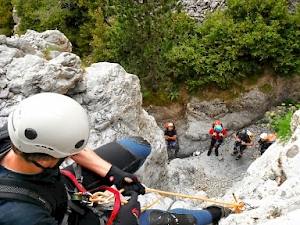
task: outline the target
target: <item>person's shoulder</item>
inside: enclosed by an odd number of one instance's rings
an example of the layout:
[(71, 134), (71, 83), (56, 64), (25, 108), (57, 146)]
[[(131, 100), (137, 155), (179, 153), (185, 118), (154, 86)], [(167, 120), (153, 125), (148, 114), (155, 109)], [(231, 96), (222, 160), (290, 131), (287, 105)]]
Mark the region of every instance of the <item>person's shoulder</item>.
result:
[(34, 225), (42, 224), (45, 225), (57, 225), (56, 221), (50, 214), (47, 210), (45, 210), (39, 206), (34, 204), (23, 202), (12, 201), (8, 201), (0, 205), (0, 224), (3, 225), (29, 225), (27, 224)]

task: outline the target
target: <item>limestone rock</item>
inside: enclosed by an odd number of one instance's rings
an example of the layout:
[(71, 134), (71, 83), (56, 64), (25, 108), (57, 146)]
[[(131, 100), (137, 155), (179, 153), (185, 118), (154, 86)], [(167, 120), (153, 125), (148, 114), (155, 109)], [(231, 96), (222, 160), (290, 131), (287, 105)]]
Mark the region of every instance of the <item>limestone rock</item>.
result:
[(16, 48), (20, 50), (25, 53), (30, 54), (35, 54), (36, 52), (36, 50), (29, 41), (15, 37), (10, 37), (12, 38), (6, 38), (6, 44), (7, 46)]
[[(225, 197), (228, 199), (232, 198), (229, 194), (234, 192), (239, 199), (247, 204), (247, 210), (242, 214), (237, 214), (230, 216), (221, 222), (220, 225), (231, 224), (254, 224), (253, 217), (260, 224), (285, 224), (287, 219), (289, 219), (289, 224), (297, 224), (299, 219), (293, 215), (299, 213), (300, 207), (299, 205), (300, 199), (299, 195), (300, 191), (299, 179), (300, 181), (299, 164), (300, 156), (299, 151), (297, 151), (300, 144), (300, 140), (298, 139), (295, 141), (291, 141), (284, 146), (281, 146), (280, 143), (275, 143), (265, 152), (263, 156), (254, 161), (248, 169), (244, 179), (232, 188)], [(292, 136), (299, 135), (299, 133), (294, 134)], [(273, 179), (267, 179), (271, 177)]]
[(71, 53), (62, 53), (56, 58), (50, 61), (45, 60), (37, 56), (33, 55), (26, 55), (22, 58), (14, 58), (12, 62), (6, 67), (7, 71), (6, 76), (9, 82), (10, 91), (16, 94), (22, 93), (26, 97), (41, 91), (48, 92), (55, 92), (63, 94), (67, 93), (68, 90), (74, 87), (77, 81), (81, 80), (83, 76), (81, 66), (81, 62), (78, 56)]
[(37, 32), (32, 30), (27, 30), (27, 31), (24, 35), (20, 35), (22, 40), (26, 40), (32, 44), (36, 49), (41, 51), (49, 49), (54, 50), (56, 50), (62, 52), (72, 52), (72, 44), (64, 34), (57, 30), (48, 30), (44, 32), (40, 33)]
[(300, 123), (300, 111), (296, 111), (293, 115), (291, 123), (291, 130), (292, 132), (296, 132), (297, 129), (299, 129)]
[(160, 183), (156, 183), (159, 180), (164, 177), (167, 158), (166, 150), (163, 137), (163, 133), (157, 125), (153, 117), (148, 115), (142, 108), (142, 96), (140, 90), (140, 84), (137, 75), (128, 74), (119, 64), (107, 63), (96, 63), (87, 68), (84, 77), (86, 84), (86, 92), (81, 94), (82, 103), (88, 110), (92, 127), (90, 142), (91, 147), (95, 148), (100, 145), (125, 136), (141, 136), (150, 142), (153, 148), (153, 152), (140, 170), (139, 173), (146, 185), (155, 183), (155, 186), (160, 186)]
[(214, 118), (218, 118), (219, 116), (224, 114), (228, 112), (225, 102), (220, 99), (216, 99), (212, 101), (209, 102), (205, 101), (200, 101), (196, 98), (192, 98), (190, 102), (189, 103), (188, 110), (193, 112), (193, 113), (197, 114), (197, 112), (201, 112), (208, 116), (209, 117)]
[(5, 45), (0, 45), (0, 68), (2, 69), (3, 73), (6, 71), (5, 67), (16, 57), (21, 57), (25, 55), (21, 52), (21, 51), (16, 48), (11, 48)]

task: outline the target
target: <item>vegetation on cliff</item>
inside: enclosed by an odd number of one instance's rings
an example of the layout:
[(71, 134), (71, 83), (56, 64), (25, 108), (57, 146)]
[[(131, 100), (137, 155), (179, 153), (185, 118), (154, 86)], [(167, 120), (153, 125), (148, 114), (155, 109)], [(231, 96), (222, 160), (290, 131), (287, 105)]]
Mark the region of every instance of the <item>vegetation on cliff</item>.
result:
[(241, 85), (244, 80), (258, 77), (266, 71), (276, 76), (292, 76), (299, 73), (300, 67), (300, 15), (298, 10), (292, 13), (288, 11), (288, 0), (226, 0), (227, 8), (221, 11), (217, 11), (208, 15), (206, 20), (200, 25), (186, 14), (181, 11), (181, 7), (176, 0), (144, 0), (140, 1), (132, 0), (109, 0), (96, 2), (91, 0), (55, 0), (51, 1), (43, 0), (13, 0), (13, 4), (17, 9), (21, 20), (20, 31), (24, 32), (28, 29), (43, 31), (49, 29), (58, 29), (66, 34), (73, 44), (75, 53), (79, 54), (87, 64), (98, 61), (119, 62), (127, 71), (138, 75), (141, 81), (144, 97), (157, 100), (164, 99), (178, 100), (182, 89), (192, 93), (208, 87), (223, 89)]

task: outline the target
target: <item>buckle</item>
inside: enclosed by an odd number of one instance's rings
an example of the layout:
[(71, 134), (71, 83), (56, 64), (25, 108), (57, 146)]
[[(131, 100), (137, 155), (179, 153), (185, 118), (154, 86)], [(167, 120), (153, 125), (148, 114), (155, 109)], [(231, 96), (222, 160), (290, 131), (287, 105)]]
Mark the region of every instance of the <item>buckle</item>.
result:
[(83, 176), (79, 177), (80, 178), (76, 177), (76, 179), (81, 185), (83, 182)]

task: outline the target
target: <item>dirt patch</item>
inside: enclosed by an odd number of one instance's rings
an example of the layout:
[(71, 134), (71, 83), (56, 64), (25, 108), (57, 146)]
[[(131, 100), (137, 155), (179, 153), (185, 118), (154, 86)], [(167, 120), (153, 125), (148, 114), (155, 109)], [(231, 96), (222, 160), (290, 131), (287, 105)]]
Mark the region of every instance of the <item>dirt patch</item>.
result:
[(163, 123), (163, 124), (168, 121), (172, 121), (176, 123), (176, 121), (182, 120), (184, 118), (186, 106), (182, 104), (178, 103), (171, 103), (170, 105), (166, 106), (155, 106), (151, 105), (144, 108), (147, 112), (155, 118), (158, 124)]

